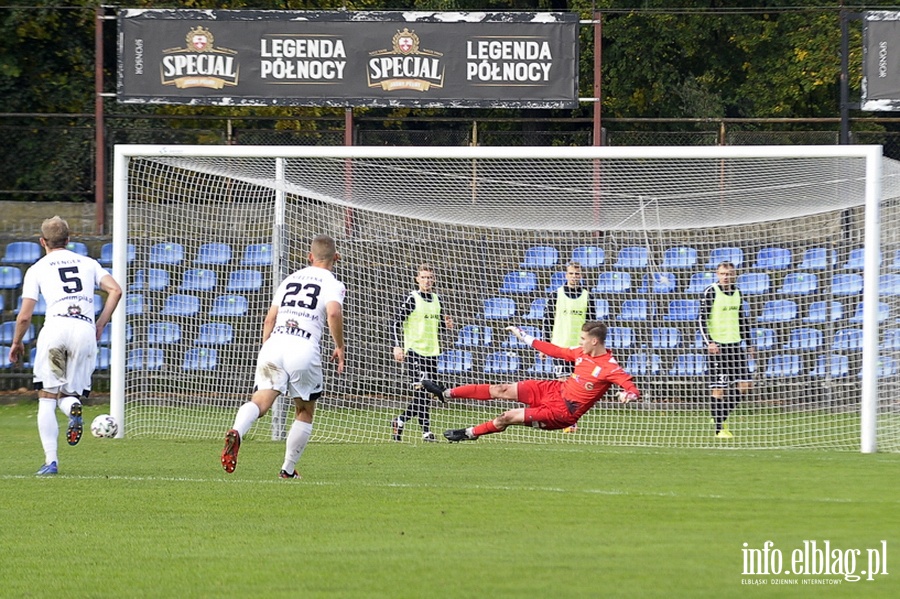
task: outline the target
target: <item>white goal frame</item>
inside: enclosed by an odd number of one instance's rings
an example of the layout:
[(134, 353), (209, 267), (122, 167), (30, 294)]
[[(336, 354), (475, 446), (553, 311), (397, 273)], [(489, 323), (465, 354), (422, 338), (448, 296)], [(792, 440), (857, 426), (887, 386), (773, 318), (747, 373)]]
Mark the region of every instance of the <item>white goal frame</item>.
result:
[[(880, 256), (880, 211), (882, 196), (883, 155), (881, 146), (867, 145), (819, 146), (634, 147), (408, 147), (396, 148), (351, 146), (339, 147), (126, 145), (116, 145), (114, 158), (113, 205), (113, 276), (120, 282), (127, 281), (128, 159), (138, 156), (185, 156), (293, 158), (329, 156), (338, 159), (365, 159), (389, 156), (396, 157), (467, 159), (477, 160), (501, 157), (512, 159), (572, 158), (577, 159), (707, 159), (845, 157), (865, 160), (865, 259), (863, 300), (864, 304), (860, 410), (860, 451), (871, 454), (877, 450), (876, 428), (878, 393), (877, 363), (879, 354), (879, 323), (877, 314)], [(110, 363), (111, 390), (111, 414), (120, 422), (119, 437), (124, 436), (128, 428), (125, 415), (126, 332), (126, 291), (121, 305), (112, 317), (112, 347)]]

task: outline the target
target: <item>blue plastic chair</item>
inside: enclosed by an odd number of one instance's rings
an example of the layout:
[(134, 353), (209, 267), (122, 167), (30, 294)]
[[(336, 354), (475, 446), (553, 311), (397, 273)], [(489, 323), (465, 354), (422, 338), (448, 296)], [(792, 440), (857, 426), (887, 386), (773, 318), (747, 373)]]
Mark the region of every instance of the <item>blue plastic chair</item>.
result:
[(603, 299), (596, 299), (594, 303), (595, 311), (595, 318), (598, 320), (607, 320), (610, 316), (610, 307), (609, 300)]
[(593, 290), (595, 293), (610, 293), (608, 294), (625, 293), (631, 289), (631, 277), (629, 272), (602, 272), (598, 277), (597, 283)]
[(807, 295), (814, 292), (818, 289), (818, 278), (816, 274), (808, 272), (796, 272), (787, 274), (784, 280), (782, 286), (778, 291), (779, 294), (790, 295)]
[(862, 351), (862, 346), (863, 330), (860, 328), (850, 328), (836, 331), (834, 335), (834, 339), (832, 347), (833, 351)]
[(830, 377), (831, 378), (845, 378), (849, 376), (849, 359), (847, 355), (837, 354), (832, 354), (828, 356), (819, 355), (816, 360), (815, 367), (809, 372), (810, 376), (820, 378)]
[(678, 349), (681, 345), (681, 334), (680, 329), (673, 327), (654, 327), (651, 332), (651, 347), (654, 349)]
[(142, 290), (146, 289), (150, 291), (163, 291), (167, 289), (169, 284), (169, 273), (166, 269), (152, 268), (142, 269), (135, 272), (133, 281), (129, 288), (131, 290)]
[(605, 258), (605, 253), (602, 248), (594, 246), (581, 246), (575, 248), (572, 253), (571, 260), (580, 264), (585, 269), (592, 269), (597, 268), (603, 265)]
[(796, 319), (798, 314), (798, 310), (796, 302), (789, 300), (770, 300), (764, 304), (762, 312), (757, 320), (760, 322), (788, 322)]
[(763, 351), (767, 351), (773, 349), (775, 345), (775, 333), (774, 329), (768, 328), (753, 328), (750, 332), (752, 345), (756, 350)]
[(21, 264), (30, 265), (39, 260), (43, 254), (43, 250), (39, 243), (30, 241), (20, 241), (16, 242), (11, 242), (7, 244), (2, 262), (9, 264)]
[[(848, 255), (848, 260), (840, 267), (844, 270), (864, 270), (864, 264), (865, 248), (853, 248)], [(880, 267), (882, 260), (881, 252), (878, 253), (878, 266)]]
[[(40, 294), (33, 311), (32, 314), (36, 316), (41, 316), (46, 315), (47, 306), (46, 301), (42, 294)], [(17, 302), (17, 306), (14, 312), (15, 314), (19, 314), (22, 305), (23, 297), (19, 295)]]
[(623, 302), (621, 309), (616, 319), (622, 321), (646, 321), (654, 315), (655, 311), (653, 304), (647, 300), (643, 299), (628, 299)]
[(879, 294), (887, 296), (895, 296), (900, 295), (900, 274), (892, 273), (879, 275)]
[(700, 300), (686, 300), (680, 299), (670, 301), (668, 305), (668, 310), (663, 319), (667, 321), (697, 321), (699, 318)]
[(606, 343), (606, 346), (612, 349), (627, 349), (633, 346), (634, 342), (634, 330), (630, 327), (612, 326), (614, 327), (608, 327)]
[(743, 250), (738, 247), (719, 247), (715, 248), (711, 251), (709, 259), (705, 268), (716, 269), (721, 262), (730, 262), (734, 264), (735, 268), (739, 268), (743, 265), (744, 257)]
[(273, 264), (273, 254), (272, 245), (268, 243), (261, 243), (259, 244), (253, 244), (249, 245), (245, 248), (241, 262), (242, 266), (268, 266)]
[(156, 345), (164, 345), (178, 343), (181, 339), (181, 328), (179, 324), (168, 322), (154, 322), (149, 324), (147, 332), (147, 342)]
[(185, 353), (182, 369), (188, 371), (211, 371), (216, 369), (217, 365), (217, 350), (212, 348), (200, 347), (189, 348)]
[(697, 353), (678, 354), (669, 373), (671, 376), (680, 377), (697, 377), (706, 375), (707, 370), (706, 361), (706, 355)]
[(87, 246), (83, 242), (71, 241), (66, 245), (66, 249), (80, 255), (84, 256), (88, 256), (89, 254)]
[(698, 257), (697, 248), (680, 246), (682, 247), (672, 247), (665, 250), (663, 256), (662, 268), (668, 270), (678, 270), (691, 269), (697, 267)]
[(491, 374), (513, 374), (519, 371), (520, 365), (520, 357), (514, 352), (504, 351), (492, 352), (486, 356), (484, 371)]
[(184, 272), (182, 283), (178, 290), (185, 291), (197, 291), (202, 292), (214, 290), (217, 284), (217, 276), (214, 271), (206, 269), (189, 269)]
[(755, 272), (750, 272), (737, 275), (736, 284), (742, 295), (754, 295), (767, 294), (770, 289), (770, 278), (767, 273)]
[[(878, 322), (883, 322), (889, 319), (891, 310), (890, 305), (886, 302), (879, 302), (877, 311), (878, 317)], [(856, 324), (861, 324), (863, 321), (864, 302), (860, 301), (857, 305), (855, 312), (848, 320), (850, 322)]]
[(99, 345), (95, 363), (95, 370), (104, 371), (110, 369), (111, 351), (108, 346), (100, 346)]
[(654, 376), (660, 374), (661, 370), (661, 359), (659, 355), (640, 352), (640, 353), (631, 354), (626, 361), (625, 370), (630, 374), (634, 376)]
[(801, 270), (824, 270), (837, 264), (837, 254), (835, 250), (823, 247), (808, 248), (804, 251), (803, 258), (798, 268)]
[(863, 279), (862, 275), (854, 273), (837, 273), (832, 278), (831, 291), (834, 296), (844, 296), (861, 294), (863, 290)]
[(198, 297), (192, 295), (182, 294), (172, 294), (165, 299), (163, 308), (161, 312), (162, 315), (187, 317), (196, 315), (199, 311), (200, 305), (200, 301)]
[(126, 360), (126, 370), (161, 370), (164, 365), (164, 354), (162, 348), (136, 348), (128, 352)]
[(502, 297), (489, 297), (484, 302), (484, 318), (490, 320), (496, 320), (509, 319), (514, 316), (516, 309), (515, 301), (510, 298)]
[(554, 272), (551, 276), (550, 282), (545, 289), (545, 292), (550, 293), (554, 292), (562, 286), (566, 285), (566, 272), (561, 271), (559, 272)]
[(701, 273), (696, 273), (691, 276), (688, 286), (685, 290), (685, 294), (702, 294), (712, 284), (717, 282), (717, 277), (715, 273), (709, 272), (705, 272)]
[(458, 333), (455, 345), (459, 347), (471, 347), (490, 346), (492, 343), (492, 337), (493, 335), (492, 328), (479, 325), (469, 324), (461, 327)]
[(503, 282), (500, 289), (500, 293), (521, 294), (534, 292), (537, 288), (537, 278), (535, 273), (530, 271), (514, 271), (504, 275)]
[(821, 330), (815, 328), (802, 327), (795, 328), (790, 331), (788, 343), (783, 348), (787, 350), (814, 351), (819, 351), (823, 343), (823, 335)]
[(152, 265), (178, 265), (182, 263), (184, 256), (184, 251), (183, 247), (180, 243), (172, 242), (162, 242), (151, 246), (148, 263)]
[(232, 258), (232, 250), (231, 246), (225, 243), (217, 242), (212, 242), (201, 245), (194, 260), (194, 265), (219, 265), (228, 264)]
[(624, 269), (642, 269), (647, 267), (649, 263), (649, 250), (645, 247), (639, 246), (623, 247), (618, 253), (616, 262), (613, 268)]
[[(99, 261), (101, 265), (108, 267), (112, 266), (113, 258), (113, 243), (106, 243), (101, 248)], [(135, 259), (136, 251), (134, 244), (128, 243), (126, 251), (126, 260), (129, 265)]]
[(800, 376), (801, 366), (801, 360), (799, 355), (795, 354), (776, 354), (769, 359), (764, 375), (768, 378), (790, 378)]
[(754, 268), (758, 270), (783, 270), (791, 267), (792, 260), (792, 254), (790, 249), (782, 247), (769, 247), (763, 248), (758, 251)]
[(529, 373), (537, 376), (543, 378), (554, 373), (554, 365), (551, 357), (542, 355), (536, 352), (534, 364), (525, 370)]
[(253, 292), (258, 291), (262, 288), (263, 276), (261, 272), (257, 270), (238, 270), (230, 273), (226, 287), (226, 291), (230, 293), (239, 292)]
[(547, 298), (537, 298), (531, 302), (529, 312), (525, 314), (523, 318), (527, 320), (540, 320), (544, 319), (548, 300)]
[(126, 315), (136, 316), (144, 314), (152, 309), (150, 302), (146, 300), (143, 294), (135, 293), (128, 293), (125, 300)]
[(676, 289), (677, 280), (674, 274), (670, 272), (656, 272), (644, 274), (642, 287), (637, 293), (643, 293), (664, 294), (673, 293)]
[(558, 263), (559, 257), (559, 252), (555, 247), (549, 246), (534, 246), (526, 249), (523, 262), (520, 264), (520, 268), (552, 268)]
[[(13, 342), (16, 325), (16, 321), (8, 321), (10, 322), (5, 322), (0, 325), (0, 343), (9, 345)], [(23, 344), (27, 344), (34, 340), (35, 328), (32, 323), (27, 329), (22, 341)]]
[(248, 308), (248, 302), (247, 298), (241, 295), (223, 295), (215, 298), (210, 314), (211, 316), (230, 317), (244, 316), (247, 312)]
[(233, 329), (232, 324), (215, 322), (201, 324), (195, 344), (200, 345), (212, 346), (219, 345), (226, 345), (232, 343), (233, 339)]
[(18, 267), (12, 266), (0, 266), (0, 289), (17, 289), (22, 286), (23, 278), (23, 273)]
[(461, 350), (447, 350), (438, 356), (437, 370), (439, 374), (455, 374), (468, 372), (472, 371), (473, 365), (473, 357), (471, 351)]
[(883, 341), (880, 348), (885, 351), (900, 351), (900, 329), (889, 329), (884, 332)]
[(825, 301), (816, 301), (809, 305), (808, 315), (804, 317), (803, 322), (810, 323), (823, 323), (840, 320), (843, 316), (843, 307), (840, 301), (831, 301), (829, 306), (829, 302)]

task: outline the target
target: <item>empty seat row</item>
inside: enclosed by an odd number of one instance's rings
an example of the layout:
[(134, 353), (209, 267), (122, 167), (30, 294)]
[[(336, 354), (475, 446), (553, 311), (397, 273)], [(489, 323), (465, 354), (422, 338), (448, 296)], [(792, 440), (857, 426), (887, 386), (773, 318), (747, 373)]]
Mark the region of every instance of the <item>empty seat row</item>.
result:
[[(154, 371), (161, 370), (166, 366), (165, 353), (161, 348), (136, 348), (127, 352), (125, 370), (145, 370)], [(218, 353), (216, 349), (203, 347), (192, 347), (184, 352), (180, 365), (181, 370), (192, 372), (199, 371), (214, 371), (218, 366)], [(96, 367), (99, 371), (109, 369), (110, 351), (108, 347), (100, 347)]]
[[(39, 243), (31, 241), (8, 242), (1, 263), (31, 265), (42, 257), (43, 250)], [(200, 246), (191, 263), (198, 265), (222, 265), (231, 263), (235, 252), (228, 243), (210, 242)], [(149, 264), (178, 265), (184, 261), (185, 257), (184, 245), (176, 242), (159, 242), (152, 245), (149, 250), (148, 260)], [(246, 266), (264, 266), (273, 264), (272, 245), (267, 243), (247, 245), (244, 249), (239, 264)], [(113, 258), (113, 243), (107, 243), (102, 246), (98, 261), (105, 266), (111, 265)], [(81, 242), (70, 242), (66, 248), (85, 256), (89, 255), (87, 246)], [(134, 244), (128, 244), (126, 252), (128, 262), (130, 263), (136, 258), (136, 250)]]
[[(159, 314), (166, 316), (187, 317), (199, 315), (201, 302), (199, 297), (186, 294), (172, 294), (165, 298)], [(223, 317), (236, 317), (245, 315), (248, 310), (248, 300), (244, 295), (227, 294), (215, 297), (208, 315)], [(149, 299), (142, 294), (134, 293), (126, 295), (126, 314), (130, 316), (144, 315), (153, 313), (154, 307)]]
[[(136, 271), (132, 282), (129, 286), (129, 290), (167, 291), (170, 286), (170, 274), (168, 270), (157, 268), (149, 268)], [(182, 291), (214, 291), (219, 284), (219, 277), (215, 271), (207, 269), (191, 269), (184, 271), (178, 289)], [(260, 290), (263, 282), (263, 273), (257, 270), (237, 270), (229, 273), (224, 289), (227, 292), (251, 292)]]

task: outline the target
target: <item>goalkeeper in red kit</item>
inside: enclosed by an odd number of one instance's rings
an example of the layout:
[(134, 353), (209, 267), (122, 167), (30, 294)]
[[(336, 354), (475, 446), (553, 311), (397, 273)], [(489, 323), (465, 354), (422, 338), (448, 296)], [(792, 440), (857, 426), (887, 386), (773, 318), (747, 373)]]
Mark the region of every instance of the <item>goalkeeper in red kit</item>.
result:
[(511, 409), (491, 420), (470, 428), (446, 430), (443, 435), (451, 442), (474, 440), (483, 435), (500, 432), (512, 425), (523, 425), (548, 430), (563, 429), (574, 424), (615, 384), (623, 389), (617, 395), (619, 402), (626, 403), (638, 400), (641, 394), (629, 374), (619, 365), (605, 345), (607, 326), (600, 321), (588, 321), (581, 327), (579, 347), (565, 348), (536, 339), (515, 326), (506, 328), (526, 344), (546, 355), (575, 363), (574, 371), (568, 378), (561, 380), (526, 380), (514, 383), (465, 385), (448, 389), (430, 380), (422, 381), (422, 387), (440, 398), (464, 398), (480, 400), (500, 399), (518, 401), (528, 407)]

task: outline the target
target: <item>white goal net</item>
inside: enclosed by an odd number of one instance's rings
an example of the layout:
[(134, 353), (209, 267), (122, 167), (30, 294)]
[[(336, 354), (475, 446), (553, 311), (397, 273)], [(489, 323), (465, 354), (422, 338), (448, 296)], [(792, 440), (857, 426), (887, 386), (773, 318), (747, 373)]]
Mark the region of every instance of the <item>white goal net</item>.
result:
[[(597, 404), (571, 432), (511, 428), (480, 442), (581, 443), (654, 446), (767, 448), (810, 447), (894, 451), (900, 449), (897, 390), (900, 379), (900, 164), (881, 157), (880, 147), (558, 148), (459, 148), (120, 146), (116, 147), (113, 273), (128, 291), (115, 317), (111, 369), (113, 409), (123, 420), (128, 435), (218, 438), (230, 427), (237, 407), (250, 398), (263, 321), (274, 287), (288, 273), (304, 266), (310, 239), (321, 232), (334, 236), (342, 258), (334, 271), (349, 289), (345, 309), (348, 369), (341, 377), (326, 367), (326, 390), (316, 414), (314, 441), (391, 442), (391, 422), (414, 399), (409, 377), (392, 357), (394, 319), (401, 301), (414, 289), (417, 265), (432, 265), (441, 304), (456, 326), (442, 332), (439, 382), (449, 385), (554, 377), (551, 362), (511, 339), (504, 327), (515, 323), (547, 339), (547, 299), (563, 281), (567, 263), (580, 263), (594, 316), (611, 327), (607, 344), (643, 390), (643, 402), (620, 407), (612, 397)], [(697, 338), (699, 300), (721, 260), (734, 261), (754, 347), (753, 388), (728, 419), (734, 439), (716, 439), (710, 417), (707, 351)], [(482, 423), (516, 404), (451, 399), (432, 406), (430, 426), (435, 432)], [(284, 432), (283, 410), (275, 410), (252, 427), (251, 438), (280, 438)], [(419, 421), (408, 422), (403, 443), (422, 442)], [(328, 335), (322, 355), (331, 354)]]

